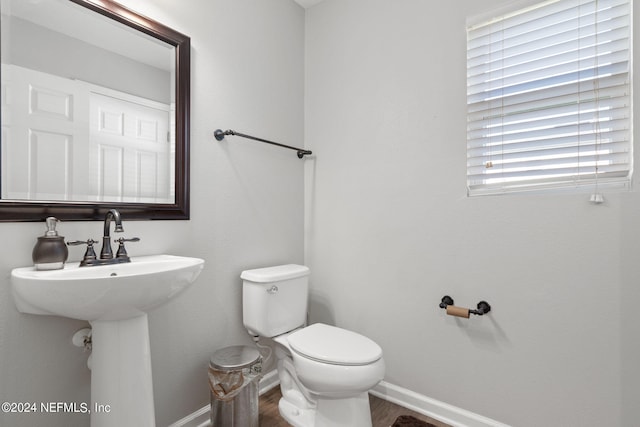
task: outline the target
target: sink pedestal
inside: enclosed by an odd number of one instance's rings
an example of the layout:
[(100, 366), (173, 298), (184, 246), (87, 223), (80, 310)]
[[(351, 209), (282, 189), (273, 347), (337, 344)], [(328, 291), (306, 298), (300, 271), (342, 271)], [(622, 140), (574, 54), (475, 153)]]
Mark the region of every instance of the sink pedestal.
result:
[(91, 411), (91, 427), (119, 427), (124, 426), (155, 427), (155, 419), (148, 325), (147, 313), (140, 316), (122, 320), (100, 321), (90, 321), (92, 328)]

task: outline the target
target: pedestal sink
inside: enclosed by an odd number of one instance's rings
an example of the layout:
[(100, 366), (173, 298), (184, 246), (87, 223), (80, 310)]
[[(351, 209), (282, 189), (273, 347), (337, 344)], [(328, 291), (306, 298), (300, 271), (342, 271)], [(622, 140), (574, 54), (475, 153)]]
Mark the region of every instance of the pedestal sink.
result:
[(79, 263), (69, 263), (61, 270), (38, 271), (31, 267), (13, 269), (11, 274), (12, 288), (15, 304), (20, 312), (41, 315), (54, 315), (89, 321), (92, 326), (92, 346), (91, 401), (91, 427), (114, 427), (118, 426), (155, 427), (155, 422), (147, 312), (166, 302), (196, 280), (204, 265), (203, 259), (166, 255), (132, 257), (130, 263), (88, 267), (79, 267)]

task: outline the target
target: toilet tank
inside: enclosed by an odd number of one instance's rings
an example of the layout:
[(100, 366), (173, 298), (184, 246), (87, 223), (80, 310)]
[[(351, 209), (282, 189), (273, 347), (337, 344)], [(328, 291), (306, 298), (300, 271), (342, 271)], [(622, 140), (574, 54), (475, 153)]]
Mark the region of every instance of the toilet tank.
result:
[(302, 326), (306, 323), (308, 296), (308, 284), (309, 268), (301, 265), (290, 264), (284, 265), (243, 271), (241, 275), (243, 282), (243, 324), (250, 334), (268, 337), (274, 337)]

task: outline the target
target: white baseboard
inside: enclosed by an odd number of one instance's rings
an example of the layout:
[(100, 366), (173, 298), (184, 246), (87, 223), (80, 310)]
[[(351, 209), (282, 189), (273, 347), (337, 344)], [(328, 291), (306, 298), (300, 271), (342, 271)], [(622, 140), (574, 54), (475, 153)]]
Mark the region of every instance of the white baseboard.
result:
[(391, 402), (411, 410), (430, 417), (455, 427), (510, 427), (510, 426), (480, 415), (414, 392), (382, 380), (370, 393), (375, 396)]
[[(398, 386), (382, 381), (369, 392), (373, 395), (411, 410), (441, 421), (455, 427), (511, 427), (507, 425), (491, 419), (408, 390)], [(210, 404), (168, 426), (170, 427), (210, 427)], [(259, 394), (261, 395), (279, 385), (278, 373), (274, 370), (263, 376), (259, 384)]]
[(262, 395), (276, 387), (280, 384), (278, 375), (275, 369), (264, 375), (261, 379), (259, 383), (259, 394)]
[(211, 426), (210, 415), (211, 406), (209, 404), (192, 413), (181, 419), (171, 424), (169, 427), (204, 427)]

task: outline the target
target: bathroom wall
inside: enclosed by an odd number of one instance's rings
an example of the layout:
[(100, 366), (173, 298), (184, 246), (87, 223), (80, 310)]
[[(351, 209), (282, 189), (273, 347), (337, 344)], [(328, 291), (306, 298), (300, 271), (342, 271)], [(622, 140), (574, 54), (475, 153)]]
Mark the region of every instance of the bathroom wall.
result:
[[(157, 309), (149, 315), (157, 426), (168, 425), (209, 403), (206, 369), (211, 355), (217, 348), (251, 342), (242, 325), (240, 272), (244, 269), (291, 262), (303, 263), (304, 165), (293, 152), (231, 136), (221, 143), (212, 138), (215, 128), (229, 128), (295, 145), (303, 140), (304, 10), (291, 0), (193, 0), (186, 3), (169, 0), (120, 0), (125, 5), (192, 37), (191, 79), (191, 221), (129, 221), (124, 217), (125, 236), (139, 236), (142, 240), (127, 247), (130, 255), (166, 253), (205, 258), (205, 268), (196, 284), (165, 306)], [(90, 373), (86, 366), (87, 354), (70, 344), (73, 332), (87, 324), (81, 321), (19, 314), (14, 307), (10, 291), (9, 275), (12, 268), (29, 265), (36, 237), (44, 233), (44, 223), (1, 223), (0, 235), (4, 243), (0, 248), (0, 401), (31, 402), (89, 402)], [(15, 427), (39, 425), (67, 427), (88, 425), (88, 416), (80, 414), (30, 414), (16, 415), (0, 413), (0, 425)], [(102, 229), (101, 222), (62, 222), (58, 229), (68, 239), (98, 238)], [(79, 260), (83, 248), (71, 248), (70, 259)]]
[[(466, 19), (512, 2), (497, 0), (459, 0), (455, 2), (412, 0), (328, 0), (306, 11), (305, 143), (318, 157), (305, 165), (305, 261), (312, 271), (311, 321), (325, 321), (358, 331), (376, 340), (383, 348), (387, 366), (387, 382), (513, 426), (624, 426), (637, 425), (639, 334), (635, 312), (640, 302), (638, 261), (640, 194), (636, 191), (605, 194), (605, 205), (589, 205), (588, 194), (511, 195), (467, 198), (466, 193)], [(452, 295), (457, 305), (472, 307), (483, 298), (493, 306), (490, 315), (466, 320), (447, 316), (437, 305), (445, 294)]]

